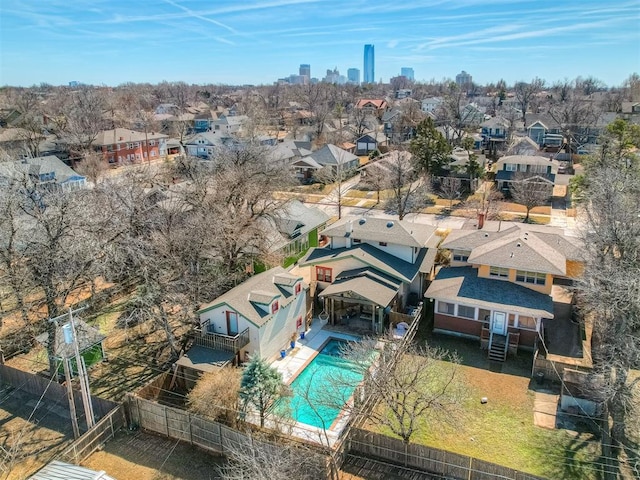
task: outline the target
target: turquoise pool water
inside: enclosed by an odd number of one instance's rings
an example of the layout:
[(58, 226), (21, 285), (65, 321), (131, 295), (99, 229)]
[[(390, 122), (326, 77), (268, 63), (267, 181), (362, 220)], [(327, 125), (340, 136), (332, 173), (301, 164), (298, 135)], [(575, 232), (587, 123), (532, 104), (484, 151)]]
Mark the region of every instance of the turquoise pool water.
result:
[[(342, 348), (348, 342), (331, 338), (325, 345), (319, 353), (307, 366), (290, 385), (293, 396), (288, 399), (292, 417), (298, 422), (316, 427), (328, 429), (339, 414), (341, 409), (337, 404), (344, 404), (351, 397), (356, 385), (362, 381), (363, 375), (362, 369), (356, 369), (351, 361), (346, 360), (342, 355)], [(332, 384), (330, 378), (341, 378), (340, 385), (333, 387), (335, 391), (328, 391), (328, 386)]]

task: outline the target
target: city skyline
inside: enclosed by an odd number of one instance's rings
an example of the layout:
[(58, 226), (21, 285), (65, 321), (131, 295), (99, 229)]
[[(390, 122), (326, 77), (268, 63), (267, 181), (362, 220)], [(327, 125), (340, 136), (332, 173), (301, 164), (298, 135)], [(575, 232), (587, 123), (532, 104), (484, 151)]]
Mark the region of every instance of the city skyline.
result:
[(375, 82), (396, 76), (408, 64), (414, 69), (416, 81), (452, 79), (462, 70), (472, 73), (474, 82), (484, 84), (504, 79), (508, 84), (537, 77), (552, 81), (592, 76), (611, 86), (620, 85), (631, 73), (640, 71), (640, 30), (637, 25), (640, 9), (637, 1), (612, 0), (606, 4), (598, 2), (549, 1), (463, 0), (442, 3), (434, 0), (419, 0), (410, 4), (356, 0), (345, 5), (334, 0), (257, 0), (230, 5), (213, 5), (202, 0), (178, 0), (127, 2), (120, 0), (78, 0), (73, 2), (24, 0), (4, 0), (2, 7), (0, 85), (66, 84), (73, 80), (93, 85), (116, 85), (128, 82), (184, 81), (190, 83), (245, 84), (270, 84), (302, 64), (310, 64), (316, 75), (337, 66), (340, 71), (363, 66), (363, 45), (376, 45)]

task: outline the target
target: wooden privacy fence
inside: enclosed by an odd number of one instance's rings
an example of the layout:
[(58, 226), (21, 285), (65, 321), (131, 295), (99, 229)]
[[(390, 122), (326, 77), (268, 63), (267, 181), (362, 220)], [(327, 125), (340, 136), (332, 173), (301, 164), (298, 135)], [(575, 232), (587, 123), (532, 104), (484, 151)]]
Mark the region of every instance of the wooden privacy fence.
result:
[[(44, 394), (44, 399), (63, 405), (68, 405), (67, 389), (63, 386), (42, 376), (23, 371), (6, 365), (0, 365), (0, 383), (12, 385), (15, 388), (29, 393), (38, 397)], [(118, 404), (101, 398), (92, 396), (92, 403), (95, 415), (97, 419), (103, 417), (113, 410)], [(78, 391), (74, 389), (74, 401), (79, 414), (81, 410), (82, 402), (82, 394)]]
[(63, 461), (71, 463), (78, 464), (90, 455), (104, 443), (114, 437), (117, 431), (126, 426), (125, 408), (121, 405), (119, 405), (105, 416), (89, 430), (70, 445), (58, 458)]
[(355, 454), (372, 457), (439, 475), (448, 478), (462, 480), (542, 480), (542, 478), (506, 467), (487, 462), (471, 457), (416, 444), (410, 444), (405, 448), (405, 444), (399, 439), (353, 427), (350, 432), (349, 439), (349, 450)]
[[(209, 451), (224, 455), (228, 454), (230, 450), (244, 449), (249, 445), (258, 445), (266, 451), (274, 450), (274, 454), (277, 449), (282, 448), (275, 444), (255, 439), (246, 433), (236, 430), (217, 422), (202, 417), (180, 409), (167, 406), (130, 394), (126, 400), (126, 404), (131, 422), (146, 430), (164, 435), (170, 438), (183, 441)], [(319, 470), (326, 471), (329, 464), (327, 455), (319, 453), (315, 453)]]

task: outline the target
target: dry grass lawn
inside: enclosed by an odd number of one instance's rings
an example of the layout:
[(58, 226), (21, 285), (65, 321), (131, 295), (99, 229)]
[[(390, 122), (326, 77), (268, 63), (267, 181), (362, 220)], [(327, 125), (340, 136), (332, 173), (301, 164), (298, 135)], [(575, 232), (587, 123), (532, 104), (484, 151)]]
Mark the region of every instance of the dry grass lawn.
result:
[(218, 467), (223, 463), (223, 459), (184, 443), (138, 431), (134, 432), (123, 431), (118, 433), (115, 438), (106, 443), (102, 449), (96, 452), (83, 462), (83, 466), (99, 471), (103, 470), (109, 475), (117, 479), (156, 480), (208, 480), (221, 478), (218, 474)]
[[(530, 379), (524, 376), (496, 373), (485, 369), (464, 365), (461, 367), (466, 393), (459, 413), (443, 422), (424, 422), (420, 430), (413, 438), (413, 442), (474, 457), (522, 471), (551, 478), (583, 480), (596, 478), (592, 463), (597, 460), (598, 445), (592, 434), (582, 434), (559, 430), (549, 430), (536, 427), (533, 423), (533, 410), (534, 392), (529, 389)], [(480, 404), (481, 397), (488, 397), (488, 403)]]

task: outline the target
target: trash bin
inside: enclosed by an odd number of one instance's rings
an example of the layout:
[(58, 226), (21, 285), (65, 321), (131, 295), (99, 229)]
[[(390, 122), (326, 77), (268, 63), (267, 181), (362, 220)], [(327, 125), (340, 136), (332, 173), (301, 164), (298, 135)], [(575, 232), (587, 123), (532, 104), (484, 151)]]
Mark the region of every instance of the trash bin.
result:
[(285, 351), (284, 349), (280, 351), (281, 359), (284, 359), (286, 356), (286, 349)]
[(300, 339), (305, 339), (305, 331), (302, 331), (300, 335)]
[(535, 374), (537, 384), (540, 385), (542, 385), (545, 377), (544, 372), (540, 371)]

